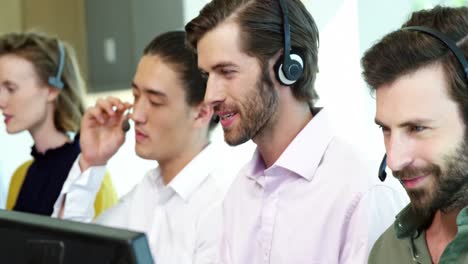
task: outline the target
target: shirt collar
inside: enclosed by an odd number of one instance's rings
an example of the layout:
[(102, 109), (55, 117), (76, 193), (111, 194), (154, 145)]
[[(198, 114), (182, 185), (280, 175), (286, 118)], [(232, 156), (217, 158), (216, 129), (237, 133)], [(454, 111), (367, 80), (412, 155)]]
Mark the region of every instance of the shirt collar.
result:
[(216, 147), (210, 144), (206, 147), (196, 156), (176, 175), (168, 185), (172, 189), (183, 199), (187, 202), (190, 196), (198, 187), (210, 174), (214, 169), (217, 163), (217, 154)]
[[(401, 239), (406, 238), (412, 236), (417, 236), (422, 230), (420, 230), (422, 225), (422, 221), (415, 216), (411, 208), (411, 204), (409, 204), (396, 216), (396, 220), (394, 226), (397, 238)], [(468, 225), (468, 207), (464, 207), (460, 212), (457, 217), (457, 224), (460, 228), (460, 226)]]
[[(311, 181), (322, 159), (329, 144), (332, 140), (334, 136), (333, 127), (331, 123), (326, 109), (322, 109), (316, 114), (298, 134), (283, 152), (278, 159), (270, 168), (279, 167), (286, 169), (295, 173), (309, 181)], [(256, 179), (265, 170), (263, 161), (257, 148), (249, 164), (247, 176), (252, 179)]]
[(411, 206), (411, 204), (409, 204), (396, 216), (396, 220), (394, 224), (394, 227), (397, 238), (402, 239), (407, 237), (414, 236), (419, 233), (418, 232), (419, 226), (421, 225), (416, 217), (413, 212)]
[(468, 224), (468, 206), (467, 206), (461, 210), (457, 217), (457, 226), (467, 226)]

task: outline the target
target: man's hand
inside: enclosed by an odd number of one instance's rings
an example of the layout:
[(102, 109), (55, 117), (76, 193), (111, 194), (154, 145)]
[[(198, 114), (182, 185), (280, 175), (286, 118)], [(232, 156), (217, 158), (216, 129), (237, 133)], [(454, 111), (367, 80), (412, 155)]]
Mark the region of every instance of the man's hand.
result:
[(126, 110), (133, 106), (129, 103), (123, 102), (116, 98), (112, 97), (104, 99), (98, 99), (95, 106), (88, 109), (83, 116), (81, 123), (80, 137), (81, 155), (79, 162), (81, 171), (85, 171), (88, 167), (93, 166), (105, 165), (110, 158), (116, 153), (125, 140), (125, 133), (122, 129), (122, 122), (127, 118), (124, 114)]

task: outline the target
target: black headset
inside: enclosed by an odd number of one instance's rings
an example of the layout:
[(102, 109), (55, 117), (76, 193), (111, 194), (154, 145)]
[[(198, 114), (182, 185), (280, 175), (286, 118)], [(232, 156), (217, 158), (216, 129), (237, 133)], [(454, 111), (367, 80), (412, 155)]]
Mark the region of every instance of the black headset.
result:
[[(402, 28), (402, 30), (405, 30), (421, 32), (429, 35), (439, 40), (445, 44), (455, 56), (457, 60), (460, 64), (464, 71), (465, 75), (465, 80), (468, 84), (468, 63), (461, 49), (457, 47), (456, 43), (447, 36), (437, 31), (427, 27), (421, 26), (411, 26), (409, 27)], [(385, 170), (386, 168), (386, 163), (387, 155), (385, 154), (379, 167), (378, 177), (382, 181), (384, 181), (387, 175)]]
[(50, 76), (48, 80), (48, 82), (50, 85), (55, 87), (59, 89), (63, 89), (64, 85), (64, 84), (61, 79), (61, 74), (62, 76), (65, 60), (65, 48), (63, 44), (60, 40), (57, 40), (57, 44), (59, 52), (59, 64), (57, 70), (57, 72), (55, 76)]
[(283, 54), (277, 61), (274, 67), (277, 80), (283, 85), (289, 86), (293, 84), (302, 76), (303, 70), (303, 61), (302, 56), (292, 50), (291, 51), (290, 34), (290, 27), (288, 19), (288, 12), (287, 5), (283, 0), (279, 0), (279, 2), (283, 18), (284, 45)]

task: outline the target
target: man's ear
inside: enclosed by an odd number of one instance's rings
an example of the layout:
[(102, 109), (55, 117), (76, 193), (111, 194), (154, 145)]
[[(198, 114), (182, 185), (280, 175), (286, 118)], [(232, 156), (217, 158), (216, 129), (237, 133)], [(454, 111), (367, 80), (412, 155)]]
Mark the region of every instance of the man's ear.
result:
[(50, 103), (55, 101), (59, 95), (60, 91), (59, 89), (53, 87), (47, 86), (46, 89), (48, 89), (47, 101)]
[(210, 122), (214, 113), (213, 107), (211, 105), (203, 103), (200, 103), (199, 105), (195, 107), (195, 126), (198, 127), (202, 127), (208, 125)]

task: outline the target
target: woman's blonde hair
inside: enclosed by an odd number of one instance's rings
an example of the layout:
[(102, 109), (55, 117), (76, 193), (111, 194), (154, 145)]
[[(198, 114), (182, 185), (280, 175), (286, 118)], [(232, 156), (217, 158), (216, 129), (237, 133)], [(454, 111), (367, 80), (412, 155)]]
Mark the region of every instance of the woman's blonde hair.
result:
[[(59, 66), (61, 53), (60, 48), (62, 41), (37, 32), (30, 32), (26, 33), (11, 33), (0, 36), (0, 56), (7, 55), (15, 55), (31, 62), (41, 82), (48, 84), (49, 77), (56, 77)], [(84, 95), (84, 82), (81, 75), (73, 48), (64, 42), (64, 62), (62, 75), (58, 77), (64, 84), (55, 102), (54, 123), (57, 129), (62, 132), (77, 132), (80, 126), (80, 122), (84, 112), (83, 93)], [(55, 86), (49, 84), (51, 87)]]

